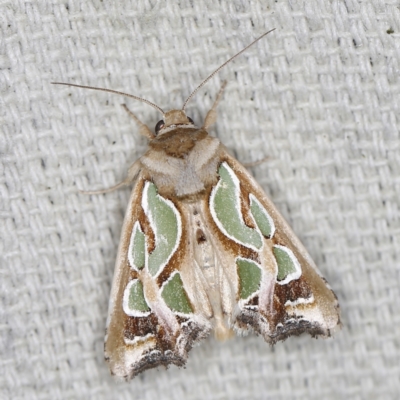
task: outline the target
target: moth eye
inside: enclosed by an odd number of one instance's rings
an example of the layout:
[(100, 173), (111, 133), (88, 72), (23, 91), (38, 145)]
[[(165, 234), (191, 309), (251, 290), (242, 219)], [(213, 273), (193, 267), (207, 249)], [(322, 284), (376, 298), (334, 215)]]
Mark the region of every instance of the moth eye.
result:
[(193, 124), (194, 124), (194, 121), (189, 117), (187, 117), (190, 123)]
[(158, 122), (155, 127), (155, 131), (156, 135), (158, 134), (160, 130), (164, 127), (164, 122), (165, 121), (162, 120), (158, 121)]

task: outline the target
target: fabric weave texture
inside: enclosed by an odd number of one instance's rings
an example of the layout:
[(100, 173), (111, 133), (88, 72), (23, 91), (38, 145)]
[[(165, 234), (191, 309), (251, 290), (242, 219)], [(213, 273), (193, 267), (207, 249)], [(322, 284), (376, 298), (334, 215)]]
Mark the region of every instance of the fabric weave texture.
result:
[[(74, 0), (28, 1), (3, 0), (0, 5), (0, 250), (0, 354), (0, 399), (347, 399), (398, 399), (400, 395), (400, 314), (397, 306), (400, 296), (400, 10), (399, 0), (365, 1), (358, 0), (256, 1)], [(338, 296), (342, 311), (343, 329), (330, 340), (315, 340), (307, 335), (292, 338), (271, 348), (259, 337), (251, 335), (221, 343), (211, 338), (192, 350), (185, 370), (174, 367), (146, 371), (129, 383), (114, 381), (103, 359), (103, 342), (110, 287), (122, 222), (129, 195), (129, 188), (102, 195), (82, 195), (79, 190), (107, 188), (123, 180), (129, 166), (146, 150), (146, 139), (139, 135), (137, 126), (120, 105), (125, 103), (151, 130), (162, 116), (146, 104), (110, 94), (50, 84), (57, 81), (111, 88), (146, 98), (166, 110), (180, 107), (187, 96), (208, 74), (259, 35), (272, 28), (277, 29), (220, 72), (188, 103), (187, 112), (200, 126), (224, 79), (229, 81), (211, 134), (218, 137), (242, 163), (268, 159), (250, 170), (286, 218)]]

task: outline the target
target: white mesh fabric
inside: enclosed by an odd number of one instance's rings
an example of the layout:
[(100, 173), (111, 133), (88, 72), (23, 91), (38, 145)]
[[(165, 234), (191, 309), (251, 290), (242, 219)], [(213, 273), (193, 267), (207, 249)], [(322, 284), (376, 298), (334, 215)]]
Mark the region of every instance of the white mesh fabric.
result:
[[(0, 398), (9, 399), (365, 399), (396, 399), (400, 393), (400, 316), (397, 305), (400, 295), (399, 251), (400, 247), (399, 197), (400, 193), (400, 13), (398, 1), (213, 1), (85, 0), (21, 1), (6, 0), (0, 3), (0, 121), (0, 261), (1, 271)], [(188, 115), (201, 124), (224, 78), (229, 82), (218, 112), (218, 123), (211, 129), (242, 162), (269, 159), (251, 170), (292, 226), (339, 297), (344, 328), (333, 340), (314, 340), (308, 336), (294, 337), (271, 348), (259, 337), (249, 336), (220, 344), (211, 339), (191, 351), (186, 369), (149, 370), (130, 383), (114, 382), (103, 359), (103, 341), (109, 291), (124, 212), (130, 189), (94, 196), (81, 195), (77, 189), (101, 189), (122, 181), (130, 164), (146, 150), (146, 141), (120, 105), (126, 101), (135, 114), (152, 128), (160, 117), (154, 109), (133, 100), (93, 91), (51, 85), (52, 81), (73, 82), (122, 90), (149, 99), (165, 109), (180, 107), (193, 88), (220, 64), (266, 30), (278, 28), (224, 70), (196, 95), (187, 108)]]

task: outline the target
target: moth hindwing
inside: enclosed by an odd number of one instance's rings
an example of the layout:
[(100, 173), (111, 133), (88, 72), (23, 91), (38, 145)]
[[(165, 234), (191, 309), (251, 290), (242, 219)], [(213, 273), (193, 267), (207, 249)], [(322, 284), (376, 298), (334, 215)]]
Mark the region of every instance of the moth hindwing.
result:
[(271, 344), (306, 331), (313, 336), (327, 337), (340, 324), (338, 300), (317, 269), (307, 252), (258, 184), (240, 163), (229, 154), (217, 138), (209, 136), (207, 129), (215, 120), (215, 110), (221, 95), (221, 90), (202, 127), (197, 127), (184, 111), (187, 102), (199, 88), (214, 75), (216, 71), (192, 92), (182, 109), (165, 112), (147, 100), (139, 99), (156, 108), (163, 114), (163, 120), (158, 123), (154, 134), (130, 112), (132, 117), (139, 123), (140, 133), (150, 138), (148, 150), (130, 169), (126, 180), (116, 187), (133, 182), (133, 189), (124, 221), (111, 292), (105, 344), (105, 355), (113, 374), (129, 379), (146, 369), (173, 364), (181, 367), (185, 364), (189, 350), (213, 331), (218, 339), (228, 339), (235, 331), (241, 335), (253, 330)]

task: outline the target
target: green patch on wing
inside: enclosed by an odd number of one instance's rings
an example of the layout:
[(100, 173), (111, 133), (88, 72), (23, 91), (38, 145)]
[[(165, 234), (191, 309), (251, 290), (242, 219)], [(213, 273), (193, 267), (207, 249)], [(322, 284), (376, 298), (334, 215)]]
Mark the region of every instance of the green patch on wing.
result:
[(215, 212), (216, 217), (229, 236), (232, 237), (244, 245), (251, 246), (260, 249), (262, 246), (262, 239), (258, 231), (245, 225), (241, 212), (240, 197), (240, 187), (238, 179), (230, 168), (226, 163), (222, 163), (218, 171), (220, 176), (220, 179), (216, 187), (214, 196), (211, 205)]
[(143, 268), (145, 264), (145, 234), (141, 231), (138, 223), (136, 223), (132, 234), (130, 246), (130, 260), (131, 266), (139, 270)]
[(261, 278), (261, 271), (259, 266), (254, 261), (247, 259), (242, 258), (238, 258), (236, 261), (238, 274), (239, 278), (239, 297), (242, 299), (246, 299), (258, 290), (260, 286)]
[(130, 310), (145, 312), (150, 311), (150, 309), (145, 299), (143, 289), (143, 285), (141, 281), (139, 280), (134, 280), (130, 285), (129, 291), (129, 295), (127, 305)]
[(265, 237), (270, 238), (273, 236), (275, 229), (274, 223), (271, 217), (265, 209), (261, 204), (255, 197), (251, 195), (250, 198), (251, 199), (250, 204), (250, 209), (254, 219), (257, 225), (261, 232)]
[(153, 276), (157, 274), (162, 266), (166, 264), (172, 255), (179, 239), (179, 222), (177, 217), (177, 213), (172, 203), (168, 202), (159, 195), (158, 195), (156, 187), (153, 183), (149, 183), (147, 188), (148, 216), (152, 222), (152, 226), (155, 236), (155, 248), (149, 256), (148, 261), (148, 270)]
[(273, 251), (278, 267), (278, 271), (277, 278), (278, 282), (286, 279), (289, 275), (293, 275), (293, 279), (297, 279), (301, 276), (301, 271), (296, 263), (296, 259), (291, 250), (283, 246), (274, 246)]
[(193, 312), (193, 310), (185, 290), (183, 284), (181, 277), (179, 273), (175, 273), (172, 279), (168, 280), (163, 287), (162, 292), (162, 296), (164, 300), (168, 307), (174, 311), (179, 312), (185, 314), (189, 314)]

